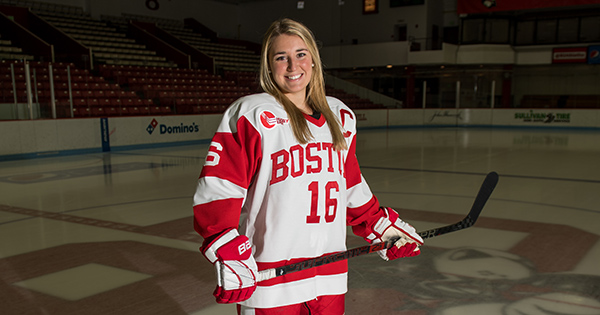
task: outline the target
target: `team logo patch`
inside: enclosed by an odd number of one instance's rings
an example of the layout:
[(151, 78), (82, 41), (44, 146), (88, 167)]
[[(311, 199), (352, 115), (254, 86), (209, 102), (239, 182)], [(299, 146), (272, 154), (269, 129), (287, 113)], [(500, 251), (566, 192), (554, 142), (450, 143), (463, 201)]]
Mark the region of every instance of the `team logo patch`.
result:
[(287, 123), (290, 121), (286, 118), (287, 119), (281, 118), (275, 117), (275, 116), (272, 112), (268, 111), (263, 111), (260, 115), (260, 120), (262, 124), (265, 128), (270, 129), (274, 128), (277, 124), (281, 124), (282, 125)]

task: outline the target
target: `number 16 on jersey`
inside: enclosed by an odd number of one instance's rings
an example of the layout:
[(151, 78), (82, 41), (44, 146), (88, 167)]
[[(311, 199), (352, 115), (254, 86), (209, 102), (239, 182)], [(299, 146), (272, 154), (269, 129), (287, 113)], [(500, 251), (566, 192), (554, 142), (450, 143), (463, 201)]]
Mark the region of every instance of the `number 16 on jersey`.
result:
[[(308, 185), (308, 190), (311, 195), (311, 203), (310, 212), (306, 219), (306, 224), (318, 224), (322, 222), (321, 218), (323, 217), (325, 223), (330, 223), (334, 221), (337, 213), (338, 208), (339, 184), (335, 181), (330, 181), (326, 183), (321, 183), (314, 181)], [(319, 209), (319, 204), (320, 198), (324, 198), (324, 209)]]

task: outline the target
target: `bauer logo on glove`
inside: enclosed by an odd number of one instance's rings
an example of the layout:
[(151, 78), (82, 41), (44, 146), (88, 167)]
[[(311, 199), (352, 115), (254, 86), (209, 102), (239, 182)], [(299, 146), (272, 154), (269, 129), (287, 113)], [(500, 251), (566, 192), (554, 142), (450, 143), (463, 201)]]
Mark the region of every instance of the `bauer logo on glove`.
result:
[(209, 261), (214, 264), (217, 276), (217, 287), (213, 293), (218, 303), (234, 303), (244, 301), (249, 299), (256, 289), (258, 269), (252, 253), (252, 248), (248, 237), (238, 234), (237, 230), (232, 229), (215, 240), (203, 253)]

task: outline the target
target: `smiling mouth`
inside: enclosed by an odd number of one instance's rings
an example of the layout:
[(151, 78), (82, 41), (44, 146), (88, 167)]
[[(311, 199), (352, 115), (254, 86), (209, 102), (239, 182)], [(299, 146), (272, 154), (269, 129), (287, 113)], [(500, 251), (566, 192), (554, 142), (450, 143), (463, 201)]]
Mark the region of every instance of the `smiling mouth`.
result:
[(291, 76), (286, 77), (291, 80), (295, 80), (299, 79), (302, 75), (303, 74), (297, 74), (299, 75)]

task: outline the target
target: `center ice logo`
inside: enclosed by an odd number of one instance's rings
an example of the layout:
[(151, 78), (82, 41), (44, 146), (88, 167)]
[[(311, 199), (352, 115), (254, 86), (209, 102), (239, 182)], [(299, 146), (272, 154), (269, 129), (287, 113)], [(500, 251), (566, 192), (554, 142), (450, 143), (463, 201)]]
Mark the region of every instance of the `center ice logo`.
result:
[(151, 135), (155, 129), (158, 124), (159, 123), (155, 120), (157, 119), (153, 119), (146, 129), (147, 132)]

